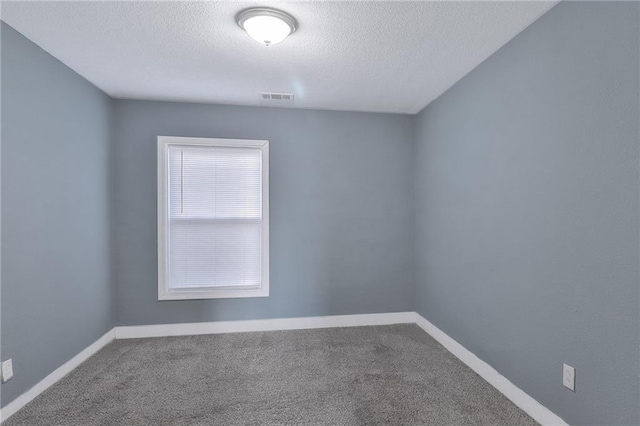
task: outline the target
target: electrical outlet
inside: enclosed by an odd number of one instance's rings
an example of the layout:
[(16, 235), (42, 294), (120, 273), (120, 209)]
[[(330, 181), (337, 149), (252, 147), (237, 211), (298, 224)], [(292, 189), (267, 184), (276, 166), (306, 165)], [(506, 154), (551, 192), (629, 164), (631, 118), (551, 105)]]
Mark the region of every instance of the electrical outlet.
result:
[(7, 361), (2, 362), (1, 367), (2, 384), (3, 383), (4, 383), (11, 379), (13, 376), (13, 374), (12, 359), (8, 359)]
[(575, 369), (567, 364), (563, 364), (563, 385), (570, 390), (575, 392)]

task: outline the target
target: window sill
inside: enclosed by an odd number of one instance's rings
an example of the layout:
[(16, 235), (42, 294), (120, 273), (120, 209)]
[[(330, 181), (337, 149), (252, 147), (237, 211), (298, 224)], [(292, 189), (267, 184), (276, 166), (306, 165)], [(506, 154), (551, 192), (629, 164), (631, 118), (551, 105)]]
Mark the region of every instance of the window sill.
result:
[(193, 300), (210, 299), (233, 298), (246, 298), (269, 297), (269, 288), (230, 289), (225, 289), (188, 290), (159, 291), (158, 298), (159, 301), (177, 300)]

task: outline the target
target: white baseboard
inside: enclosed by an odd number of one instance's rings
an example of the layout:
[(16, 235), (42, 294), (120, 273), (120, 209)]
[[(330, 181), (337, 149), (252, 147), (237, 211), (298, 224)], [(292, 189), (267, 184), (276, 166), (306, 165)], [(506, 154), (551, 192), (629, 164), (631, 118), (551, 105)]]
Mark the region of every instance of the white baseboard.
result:
[(0, 422), (3, 422), (47, 389), (53, 385), (109, 343), (116, 337), (113, 329), (106, 333), (96, 341), (47, 376), (23, 394), (5, 406), (0, 413)]
[(419, 326), (454, 355), (504, 395), (516, 405), (543, 426), (560, 425), (568, 425), (565, 421), (520, 389), (497, 371), (490, 365), (479, 358), (463, 346), (416, 312), (416, 318), (415, 322)]
[(344, 315), (270, 319), (234, 321), (203, 322), (199, 323), (166, 324), (134, 326), (120, 326), (115, 328), (115, 339), (158, 337), (242, 332), (287, 330), (361, 326), (384, 325), (407, 323), (415, 323), (415, 312), (400, 312), (396, 313), (387, 313)]
[(503, 394), (521, 409), (542, 425), (568, 425), (563, 420), (508, 380), (492, 367), (420, 315), (415, 312), (388, 313), (273, 319), (257, 320), (170, 324), (116, 327), (53, 372), (33, 387), (10, 403), (0, 411), (0, 422), (4, 421), (48, 388), (54, 384), (114, 339), (121, 339), (227, 333), (241, 332), (288, 330), (401, 324), (406, 323), (415, 323), (490, 384)]

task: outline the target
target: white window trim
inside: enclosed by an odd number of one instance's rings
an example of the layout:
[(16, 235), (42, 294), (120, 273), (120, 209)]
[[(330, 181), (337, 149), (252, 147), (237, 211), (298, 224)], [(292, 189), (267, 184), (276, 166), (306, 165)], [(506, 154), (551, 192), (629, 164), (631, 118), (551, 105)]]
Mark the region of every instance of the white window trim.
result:
[[(265, 140), (250, 140), (199, 138), (163, 136), (158, 136), (157, 140), (158, 188), (157, 200), (158, 226), (158, 300), (212, 299), (221, 298), (269, 297), (269, 142)], [(186, 146), (260, 147), (262, 154), (262, 274), (260, 287), (244, 288), (232, 287), (202, 290), (196, 289), (169, 290), (167, 276), (168, 243), (167, 239), (168, 233), (168, 150), (171, 145)]]

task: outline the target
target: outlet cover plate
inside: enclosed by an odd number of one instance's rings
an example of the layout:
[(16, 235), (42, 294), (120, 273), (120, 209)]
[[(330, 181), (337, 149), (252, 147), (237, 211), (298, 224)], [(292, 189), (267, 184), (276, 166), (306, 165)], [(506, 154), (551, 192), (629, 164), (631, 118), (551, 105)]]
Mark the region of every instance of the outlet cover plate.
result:
[(2, 362), (1, 371), (2, 379), (2, 383), (4, 383), (11, 379), (13, 376), (13, 374), (12, 359), (5, 360), (7, 361)]
[(575, 392), (575, 368), (568, 365), (567, 364), (563, 364), (563, 385), (570, 390)]

